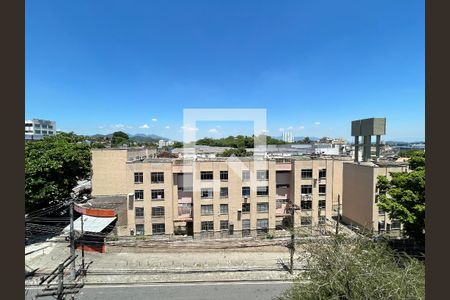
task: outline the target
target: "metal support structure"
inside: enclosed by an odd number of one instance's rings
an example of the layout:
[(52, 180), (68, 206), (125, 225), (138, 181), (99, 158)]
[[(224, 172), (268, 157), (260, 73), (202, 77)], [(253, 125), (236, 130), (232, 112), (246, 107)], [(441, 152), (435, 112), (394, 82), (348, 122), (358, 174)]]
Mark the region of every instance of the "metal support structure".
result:
[(84, 244), (84, 232), (83, 223), (84, 223), (83, 219), (84, 215), (81, 215), (81, 244), (82, 260), (82, 264), (81, 273), (83, 277), (85, 274), (85, 261)]
[(74, 202), (75, 201), (71, 200), (70, 205), (70, 234), (69, 232), (70, 240), (70, 255), (73, 260), (72, 259), (71, 266), (71, 271), (70, 269), (71, 275), (71, 280), (75, 280), (76, 276), (76, 272), (75, 255), (75, 250), (74, 231)]
[(340, 196), (338, 193), (338, 208), (337, 215), (336, 230), (336, 236), (339, 232), (339, 228), (340, 218), (340, 209), (341, 207)]
[(59, 273), (58, 280), (57, 297), (58, 300), (63, 300), (64, 298), (63, 292), (64, 290), (63, 280), (64, 272), (64, 268), (63, 264), (59, 264), (58, 269), (58, 275)]

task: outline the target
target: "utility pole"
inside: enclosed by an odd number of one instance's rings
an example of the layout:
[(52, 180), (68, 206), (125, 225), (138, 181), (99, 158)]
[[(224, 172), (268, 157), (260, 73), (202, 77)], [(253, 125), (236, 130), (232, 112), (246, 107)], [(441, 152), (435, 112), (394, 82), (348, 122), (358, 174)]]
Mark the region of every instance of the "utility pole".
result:
[(340, 194), (338, 194), (338, 208), (337, 215), (336, 230), (336, 236), (339, 232), (339, 228), (340, 218), (340, 209), (341, 205), (340, 200)]
[(74, 233), (74, 203), (73, 199), (71, 200), (70, 201), (70, 234), (69, 232), (70, 238), (70, 255), (73, 260), (72, 259), (71, 266), (71, 279), (75, 281), (76, 275), (75, 256), (75, 252)]
[(294, 235), (295, 225), (294, 219), (295, 211), (294, 206), (292, 206), (291, 209), (291, 233), (290, 252), (290, 266), (289, 270), (292, 275), (293, 273), (294, 256), (295, 246), (295, 233)]
[(82, 250), (81, 248), (82, 254), (82, 269), (81, 271), (83, 277), (85, 274), (85, 263), (84, 246), (84, 224), (83, 226), (84, 220), (84, 216), (82, 213), (81, 218), (81, 244)]

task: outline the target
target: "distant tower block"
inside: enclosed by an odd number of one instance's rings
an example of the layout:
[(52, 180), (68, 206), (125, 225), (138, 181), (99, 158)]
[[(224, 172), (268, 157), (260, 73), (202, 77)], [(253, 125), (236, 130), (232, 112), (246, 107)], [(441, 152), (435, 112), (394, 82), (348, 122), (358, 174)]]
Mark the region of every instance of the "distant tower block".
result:
[[(381, 135), (385, 135), (386, 129), (386, 118), (371, 118), (369, 119), (364, 119), (360, 120), (352, 121), (352, 131), (351, 135), (355, 137), (355, 156), (354, 161), (357, 162), (359, 161), (359, 148), (363, 146), (362, 158), (365, 163), (371, 158), (371, 140), (372, 136), (376, 135), (376, 157), (378, 160), (380, 153), (380, 145)], [(359, 142), (359, 138), (361, 135), (363, 138), (363, 142), (361, 145)]]

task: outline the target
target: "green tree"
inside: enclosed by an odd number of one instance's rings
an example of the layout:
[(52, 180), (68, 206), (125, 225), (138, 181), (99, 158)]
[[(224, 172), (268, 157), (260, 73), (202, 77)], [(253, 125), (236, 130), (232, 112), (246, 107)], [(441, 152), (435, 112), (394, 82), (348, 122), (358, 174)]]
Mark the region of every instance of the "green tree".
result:
[(378, 199), (378, 206), (387, 212), (391, 218), (399, 220), (402, 224), (407, 235), (420, 242), (424, 242), (425, 234), (425, 156), (424, 152), (417, 152), (410, 157), (409, 163), (411, 172), (393, 172), (389, 174), (393, 177), (389, 180), (386, 176), (379, 176), (377, 186), (380, 192)]
[(295, 278), (293, 286), (276, 299), (296, 299), (300, 300), (329, 299), (425, 299), (425, 267), (422, 262), (408, 257), (398, 258), (390, 248), (383, 242), (375, 242), (363, 236), (348, 237), (339, 235), (328, 238), (320, 238), (304, 241), (302, 245), (302, 260), (306, 263), (305, 270)]
[(112, 136), (111, 145), (113, 147), (119, 147), (123, 145), (124, 144), (129, 144), (130, 142), (129, 135), (121, 131), (117, 131), (119, 132), (114, 132)]
[(253, 152), (247, 152), (245, 148), (241, 147), (242, 148), (233, 149), (229, 149), (225, 150), (220, 154), (217, 155), (220, 157), (231, 157), (229, 156), (244, 157), (253, 156)]
[(25, 143), (25, 208), (27, 212), (46, 207), (69, 197), (73, 187), (75, 187), (78, 180), (85, 179), (90, 176), (91, 168), (90, 161), (91, 157), (89, 145), (83, 142), (83, 138), (78, 136), (73, 133), (59, 133), (54, 136), (50, 136), (38, 141), (29, 141)]

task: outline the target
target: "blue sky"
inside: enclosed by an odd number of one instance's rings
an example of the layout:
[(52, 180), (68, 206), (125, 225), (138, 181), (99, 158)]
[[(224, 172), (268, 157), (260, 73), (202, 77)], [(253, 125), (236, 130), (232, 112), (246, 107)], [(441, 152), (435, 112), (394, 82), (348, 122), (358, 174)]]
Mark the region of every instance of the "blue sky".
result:
[[(387, 139), (412, 141), (425, 139), (425, 32), (424, 1), (409, 0), (335, 1), (236, 1), (200, 0), (184, 1), (120, 1), (104, 0), (88, 1), (26, 0), (26, 49), (25, 118), (42, 118), (56, 120), (58, 129), (84, 134), (106, 133), (121, 130), (131, 133), (152, 133), (176, 139), (182, 138), (183, 108), (266, 108), (269, 135), (280, 136), (283, 129), (292, 131), (297, 136), (328, 136), (350, 138), (350, 120), (372, 117), (387, 117)], [(251, 123), (204, 122), (198, 125), (198, 136), (220, 136), (251, 133)]]

